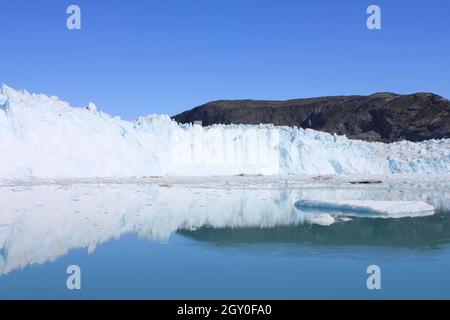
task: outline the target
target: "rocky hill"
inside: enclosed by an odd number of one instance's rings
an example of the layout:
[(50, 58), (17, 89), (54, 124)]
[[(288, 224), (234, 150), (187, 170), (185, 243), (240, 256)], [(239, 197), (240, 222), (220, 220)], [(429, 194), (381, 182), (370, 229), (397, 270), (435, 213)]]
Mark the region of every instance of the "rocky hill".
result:
[(204, 127), (214, 124), (269, 124), (307, 128), (344, 135), (349, 138), (370, 141), (392, 142), (401, 140), (418, 141), (433, 139), (450, 138), (450, 101), (434, 94), (428, 93), (420, 93), (405, 95), (390, 93), (378, 93), (367, 96), (338, 96), (276, 101), (240, 100), (223, 100), (211, 102), (174, 116), (173, 119), (181, 123), (190, 123), (201, 120)]

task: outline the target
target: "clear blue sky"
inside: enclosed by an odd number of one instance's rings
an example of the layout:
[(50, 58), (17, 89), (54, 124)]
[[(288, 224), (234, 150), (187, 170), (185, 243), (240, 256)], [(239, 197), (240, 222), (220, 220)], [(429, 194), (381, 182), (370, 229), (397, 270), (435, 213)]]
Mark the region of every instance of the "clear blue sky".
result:
[[(103, 111), (129, 119), (152, 113), (174, 114), (212, 100), (245, 98), (260, 99), (280, 99), (343, 94), (368, 94), (379, 91), (406, 93), (421, 91), (433, 92), (450, 99), (450, 0), (440, 0), (307, 1), (293, 0), (128, 0), (35, 0), (0, 0), (0, 81), (18, 89), (56, 95), (76, 106), (82, 106), (93, 100)], [(382, 10), (382, 31), (371, 31), (366, 28), (366, 8), (371, 4), (378, 4)], [(82, 12), (82, 31), (71, 31), (66, 28), (66, 8), (71, 4), (80, 5)]]

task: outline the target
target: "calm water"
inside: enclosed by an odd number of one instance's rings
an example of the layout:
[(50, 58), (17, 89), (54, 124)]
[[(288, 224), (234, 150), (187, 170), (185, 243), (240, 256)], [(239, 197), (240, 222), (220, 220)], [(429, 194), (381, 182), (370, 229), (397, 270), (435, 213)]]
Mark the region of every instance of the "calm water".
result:
[[(108, 184), (77, 184), (1, 185), (0, 234), (0, 298), (49, 298), (202, 299), (225, 298), (235, 299), (362, 298), (376, 299), (385, 298), (450, 298), (450, 220), (448, 186), (443, 184), (359, 186), (311, 185), (293, 189), (256, 189), (240, 187), (218, 188), (199, 186)], [(338, 220), (329, 226), (312, 222), (293, 205), (298, 198), (425, 200), (439, 209), (435, 215), (415, 218), (390, 219), (354, 218), (348, 221)], [(381, 290), (368, 290), (366, 286), (366, 268), (373, 263), (381, 267)], [(66, 267), (77, 264), (81, 269), (81, 290), (70, 291), (66, 287)]]

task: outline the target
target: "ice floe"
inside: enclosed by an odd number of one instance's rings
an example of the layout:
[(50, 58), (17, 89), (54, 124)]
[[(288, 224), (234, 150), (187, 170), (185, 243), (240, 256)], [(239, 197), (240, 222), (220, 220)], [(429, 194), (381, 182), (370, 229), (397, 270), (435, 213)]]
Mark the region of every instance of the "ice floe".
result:
[(295, 206), (299, 209), (306, 212), (317, 211), (322, 213), (326, 212), (331, 215), (356, 216), (378, 218), (398, 218), (411, 217), (426, 216), (434, 214), (436, 208), (422, 201), (391, 201), (369, 200), (311, 200), (303, 199), (295, 203)]

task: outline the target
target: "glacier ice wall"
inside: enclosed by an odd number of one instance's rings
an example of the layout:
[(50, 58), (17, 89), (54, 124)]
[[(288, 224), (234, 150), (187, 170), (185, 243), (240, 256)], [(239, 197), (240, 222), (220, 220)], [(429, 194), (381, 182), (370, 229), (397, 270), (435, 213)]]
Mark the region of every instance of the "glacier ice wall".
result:
[(106, 177), (219, 175), (254, 174), (274, 175), (281, 174), (325, 175), (378, 174), (382, 175), (399, 173), (418, 174), (432, 174), (450, 173), (450, 140), (431, 140), (419, 143), (401, 142), (390, 144), (363, 142), (312, 130), (266, 125), (253, 126), (245, 125), (216, 125), (204, 128), (194, 125), (179, 125), (165, 115), (152, 115), (132, 121), (125, 121), (98, 111), (93, 103), (86, 108), (75, 108), (53, 96), (37, 95), (3, 86), (0, 93), (0, 178), (6, 179), (27, 178), (83, 178)]

